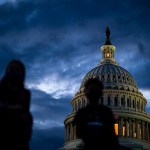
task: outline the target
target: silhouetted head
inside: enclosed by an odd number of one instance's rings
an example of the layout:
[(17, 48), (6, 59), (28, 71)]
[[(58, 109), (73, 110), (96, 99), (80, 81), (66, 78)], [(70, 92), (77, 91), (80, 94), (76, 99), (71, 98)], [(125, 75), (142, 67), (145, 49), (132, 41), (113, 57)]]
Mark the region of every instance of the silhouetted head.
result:
[(85, 94), (88, 99), (90, 102), (91, 103), (98, 103), (99, 98), (103, 95), (103, 85), (101, 81), (99, 79), (95, 78), (90, 78), (90, 80), (89, 78), (85, 84)]
[(18, 82), (23, 83), (24, 82), (25, 76), (25, 67), (23, 63), (19, 60), (13, 60), (9, 62), (6, 68), (5, 75), (6, 76), (8, 76), (6, 77), (10, 79), (8, 80), (15, 82), (16, 83), (20, 83)]

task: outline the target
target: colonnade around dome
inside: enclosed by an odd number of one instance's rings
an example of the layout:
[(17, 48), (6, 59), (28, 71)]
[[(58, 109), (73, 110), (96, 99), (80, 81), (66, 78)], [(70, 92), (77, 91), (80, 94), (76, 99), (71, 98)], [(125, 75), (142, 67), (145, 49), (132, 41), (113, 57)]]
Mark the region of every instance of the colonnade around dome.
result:
[[(100, 100), (100, 104), (104, 104), (105, 105), (114, 108), (112, 107), (123, 108), (128, 108), (128, 110), (133, 111), (139, 111), (144, 113), (145, 111), (146, 103), (147, 103), (145, 98), (140, 94), (139, 94), (132, 92), (120, 90), (104, 90), (103, 95)], [(73, 112), (76, 111), (81, 108), (86, 106), (88, 102), (88, 101), (85, 96), (85, 95), (81, 93), (82, 94), (77, 94), (72, 101)]]
[[(102, 99), (100, 99), (100, 103), (109, 107), (112, 109), (114, 115), (115, 121), (114, 127), (116, 135), (120, 138), (128, 139), (129, 140), (133, 140), (131, 139), (137, 140), (141, 142), (145, 142), (149, 143), (150, 141), (150, 118), (149, 114), (147, 114), (145, 110), (146, 102), (145, 98), (140, 94), (131, 93), (126, 93), (122, 91), (117, 91), (118, 95), (117, 99), (116, 96), (116, 92), (112, 91), (104, 90), (104, 95)], [(88, 101), (85, 96), (84, 93), (79, 93), (73, 98), (72, 102), (73, 112), (66, 117), (65, 124), (67, 125), (65, 129), (66, 133), (64, 134), (66, 135), (65, 142), (66, 144), (75, 141), (79, 139), (76, 135), (76, 129), (77, 128), (72, 125), (72, 121), (77, 111), (88, 104)], [(111, 94), (111, 95), (108, 94), (112, 93)]]
[[(149, 119), (150, 121), (150, 116), (146, 113), (141, 113), (139, 110), (139, 113), (133, 112), (131, 112), (128, 110), (120, 108), (121, 109), (112, 109), (114, 114), (115, 122), (114, 126), (115, 132), (119, 139), (120, 138), (127, 139), (132, 141), (133, 140), (138, 140), (139, 143), (146, 143), (146, 141), (149, 145), (150, 139), (150, 124)], [(78, 140), (78, 138), (76, 135), (76, 128), (77, 127), (73, 126), (72, 121), (76, 112), (69, 114), (65, 122), (66, 125), (67, 123), (67, 126), (65, 126), (65, 143), (67, 144), (74, 141)]]
[[(150, 123), (144, 120), (139, 119), (135, 118), (125, 117), (122, 116), (117, 119), (115, 124), (114, 125), (116, 135), (119, 137), (139, 139), (145, 141), (150, 142)], [(72, 122), (69, 122), (65, 129), (66, 133), (65, 134), (66, 136), (65, 143), (72, 142), (70, 141), (75, 140), (79, 138), (76, 135), (76, 127), (73, 126)]]

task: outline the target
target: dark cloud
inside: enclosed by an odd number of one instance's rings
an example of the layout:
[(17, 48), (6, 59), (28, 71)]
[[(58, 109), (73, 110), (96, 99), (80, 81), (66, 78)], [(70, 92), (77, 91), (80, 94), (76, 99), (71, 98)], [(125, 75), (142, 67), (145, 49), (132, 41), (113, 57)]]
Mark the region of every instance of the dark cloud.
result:
[(50, 149), (51, 150), (55, 150), (63, 146), (64, 144), (64, 127), (54, 127), (52, 128), (44, 129), (38, 130), (40, 129), (34, 129), (33, 132), (32, 138), (30, 142), (30, 149), (33, 150), (37, 149), (38, 150), (46, 150)]
[[(43, 124), (43, 127), (41, 127), (42, 128), (48, 127), (48, 125), (51, 126), (50, 122), (51, 120), (53, 124), (54, 123), (54, 125), (52, 124), (53, 127), (55, 124), (60, 124), (63, 125), (63, 121), (66, 116), (70, 113), (72, 108), (71, 107), (70, 103), (71, 101), (71, 97), (67, 97), (63, 99), (64, 98), (56, 99), (50, 96), (50, 94), (46, 94), (46, 93), (39, 90), (31, 90), (32, 97), (31, 102), (31, 112), (32, 112), (35, 124), (34, 124), (35, 126), (40, 128), (40, 124), (41, 123)], [(40, 122), (38, 121), (42, 121)]]
[(34, 10), (33, 3), (29, 2), (30, 1), (26, 2), (20, 1), (21, 2), (17, 2), (19, 3), (14, 5), (11, 3), (7, 3), (9, 2), (2, 4), (4, 5), (0, 5), (0, 32), (1, 36), (9, 32), (15, 31), (19, 32), (23, 30), (26, 30), (27, 26), (27, 18)]
[(31, 102), (31, 114), (32, 112), (34, 122), (33, 127), (32, 137), (30, 142), (30, 146), (31, 150), (37, 149), (40, 150), (46, 150), (48, 149), (55, 150), (58, 148), (62, 147), (64, 143), (64, 132), (65, 132), (63, 123), (64, 119), (71, 111), (70, 98), (62, 99), (55, 99), (50, 96), (50, 95), (38, 90), (31, 90), (32, 97)]
[[(134, 70), (133, 76), (134, 75), (139, 87), (142, 88), (143, 88), (147, 89), (145, 88), (149, 89), (150, 87), (150, 74), (149, 76), (150, 71), (149, 66), (150, 62), (146, 63), (146, 61), (144, 65), (143, 63), (143, 66), (139, 66), (139, 69), (137, 65), (137, 70)], [(140, 62), (140, 59), (139, 60)]]
[[(133, 0), (131, 1), (127, 1), (123, 3), (118, 0), (115, 2), (107, 1), (100, 1), (96, 0), (92, 1), (91, 0), (85, 1), (86, 0), (80, 1), (78, 0), (74, 1), (66, 0), (58, 1), (60, 0), (55, 1), (19, 1), (14, 5), (11, 3), (6, 3), (0, 6), (1, 7), (0, 11), (1, 25), (1, 32), (6, 32), (7, 29), (8, 32), (16, 30), (17, 32), (31, 28), (35, 28), (41, 26), (50, 29), (50, 28), (55, 29), (63, 28), (69, 26), (79, 25), (83, 27), (88, 25), (86, 24), (95, 20), (99, 20), (100, 24), (105, 24), (105, 21), (111, 21), (115, 20), (118, 21), (114, 24), (117, 28), (119, 24), (121, 29), (125, 28), (126, 30), (129, 26), (133, 28), (128, 30), (133, 32), (139, 30), (139, 26), (144, 24), (146, 18), (147, 18), (146, 14), (148, 14), (149, 10), (148, 6), (149, 2), (147, 1), (136, 3), (138, 2)], [(126, 12), (129, 11), (130, 15)], [(132, 27), (136, 26), (135, 28)]]

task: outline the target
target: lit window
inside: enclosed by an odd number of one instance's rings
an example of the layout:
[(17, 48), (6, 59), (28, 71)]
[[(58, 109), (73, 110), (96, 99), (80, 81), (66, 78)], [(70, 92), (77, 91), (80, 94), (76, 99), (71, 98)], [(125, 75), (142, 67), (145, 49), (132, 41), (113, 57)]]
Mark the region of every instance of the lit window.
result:
[(134, 121), (133, 126), (133, 132), (134, 134), (133, 135), (135, 139), (137, 135), (136, 134), (136, 125)]
[(122, 129), (123, 135), (124, 137), (125, 135), (125, 129), (126, 131), (125, 126), (123, 126), (123, 131)]
[(117, 134), (118, 136), (118, 123), (115, 123), (114, 126), (116, 136)]
[(134, 131), (134, 138), (136, 138), (136, 133)]
[(107, 53), (107, 57), (109, 58), (109, 53)]
[(140, 125), (139, 137), (140, 138), (142, 138), (142, 130)]

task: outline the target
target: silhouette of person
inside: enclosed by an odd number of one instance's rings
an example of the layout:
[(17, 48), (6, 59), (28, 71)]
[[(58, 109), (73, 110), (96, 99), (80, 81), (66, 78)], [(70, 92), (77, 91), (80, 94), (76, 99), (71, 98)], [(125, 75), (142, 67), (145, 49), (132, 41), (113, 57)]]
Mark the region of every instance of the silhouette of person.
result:
[(78, 138), (83, 140), (84, 146), (83, 145), (83, 150), (94, 150), (107, 149), (118, 150), (118, 140), (115, 134), (114, 127), (114, 120), (112, 111), (108, 107), (101, 104), (99, 104), (99, 99), (102, 97), (103, 93), (103, 84), (96, 78), (90, 78), (85, 84), (85, 94), (87, 98), (89, 103), (84, 107), (78, 110), (73, 121), (73, 125), (77, 126), (76, 127), (76, 133)]
[(0, 116), (1, 120), (0, 129), (0, 146), (1, 146), (6, 150), (10, 148), (16, 150), (29, 150), (29, 142), (31, 138), (32, 132), (33, 117), (30, 111), (30, 101), (31, 95), (29, 90), (24, 87), (25, 73), (25, 67), (23, 63), (19, 60), (11, 60), (6, 69), (5, 73), (0, 82)]

